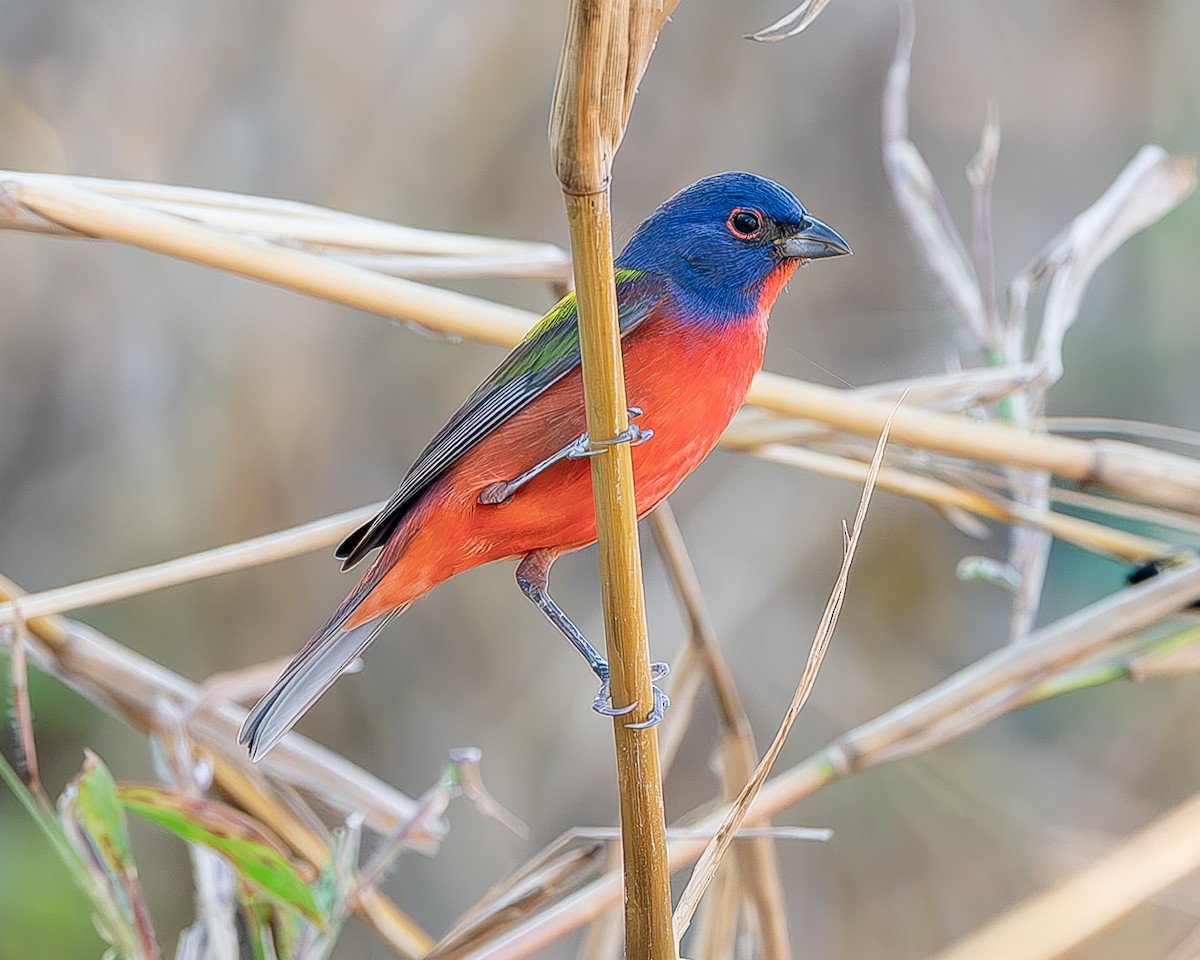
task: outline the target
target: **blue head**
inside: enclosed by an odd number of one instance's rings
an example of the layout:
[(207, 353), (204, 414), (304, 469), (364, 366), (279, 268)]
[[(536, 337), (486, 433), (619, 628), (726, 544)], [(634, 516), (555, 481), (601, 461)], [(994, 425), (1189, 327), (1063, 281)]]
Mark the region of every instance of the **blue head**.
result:
[(717, 324), (735, 322), (759, 311), (767, 281), (782, 266), (789, 276), (794, 265), (807, 260), (851, 253), (848, 246), (837, 233), (811, 215), (789, 191), (767, 178), (743, 172), (729, 172), (701, 179), (664, 202), (641, 224), (615, 263), (618, 267), (637, 269), (668, 277), (676, 283), (687, 316)]

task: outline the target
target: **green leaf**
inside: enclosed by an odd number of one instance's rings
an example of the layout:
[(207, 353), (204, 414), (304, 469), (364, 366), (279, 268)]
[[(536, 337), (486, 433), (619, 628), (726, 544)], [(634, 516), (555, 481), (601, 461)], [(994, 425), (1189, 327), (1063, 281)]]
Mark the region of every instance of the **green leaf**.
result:
[(225, 857), (244, 881), (258, 893), (275, 904), (294, 910), (313, 923), (325, 927), (325, 921), (306, 882), (278, 845), (249, 818), (228, 805), (212, 799), (193, 797), (162, 786), (126, 784), (117, 788), (118, 801), (127, 811), (158, 825), (189, 843), (201, 845)]
[(95, 754), (85, 750), (85, 763), (82, 771), (65, 789), (58, 802), (59, 818), (63, 832), (84, 866), (90, 881), (86, 888), (96, 905), (101, 932), (121, 956), (152, 958), (161, 956), (149, 917), (132, 852), (125, 818), (116, 797), (116, 786), (109, 771)]

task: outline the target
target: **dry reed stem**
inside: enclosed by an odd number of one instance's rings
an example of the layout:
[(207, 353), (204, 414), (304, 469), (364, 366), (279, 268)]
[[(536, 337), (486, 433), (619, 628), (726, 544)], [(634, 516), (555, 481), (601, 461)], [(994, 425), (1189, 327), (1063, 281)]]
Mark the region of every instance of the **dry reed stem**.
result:
[(680, 940), (686, 932), (698, 904), (756, 796), (766, 781), (796, 719), (812, 690), (843, 606), (849, 574), (888, 439), (890, 419), (881, 432), (852, 527), (845, 534), (843, 561), (813, 642), (805, 667), (791, 702), (775, 737), (698, 862), (677, 906), (673, 921), (676, 939)]
[[(1041, 512), (995, 494), (989, 495), (941, 480), (884, 466), (879, 472), (877, 483), (879, 488), (939, 507), (965, 510), (977, 515), (1007, 523), (1020, 523), (1046, 530), (1058, 538), (1097, 553), (1127, 562), (1133, 562), (1164, 556), (1175, 550), (1169, 543), (1135, 534), (1081, 518), (1049, 511)], [(759, 458), (821, 475), (861, 483), (868, 475), (868, 465), (859, 461), (792, 446), (773, 445), (746, 451)]]
[[(711, 681), (724, 729), (719, 742), (727, 801), (749, 780), (759, 759), (751, 726), (727, 663), (720, 648), (698, 578), (669, 502), (664, 500), (651, 514), (649, 519), (657, 545), (690, 627), (688, 649), (701, 657)], [(792, 955), (786, 912), (774, 841), (769, 837), (741, 841), (735, 849), (744, 882), (745, 899), (757, 917), (760, 946), (763, 956), (785, 960)]]
[(935, 960), (1005, 960), (1018, 956), (1026, 960), (1050, 960), (1068, 953), (1116, 922), (1143, 903), (1200, 868), (1200, 794), (1196, 794), (1134, 835), (1092, 864), (1048, 890), (1017, 905), (937, 954)]
[[(659, 31), (677, 0), (572, 0), (550, 115), (551, 156), (564, 193), (577, 288), (578, 321), (587, 428), (592, 441), (616, 439), (629, 429), (614, 278), (609, 184), (612, 162), (624, 134), (638, 84), (646, 68)], [(666, 865), (665, 821), (656, 729), (629, 727), (630, 718), (643, 722), (654, 706), (637, 527), (637, 509), (629, 444), (619, 443), (590, 458), (605, 627), (613, 703), (637, 703), (634, 712), (613, 719), (620, 801), (625, 897), (625, 952), (634, 960), (668, 960), (676, 955), (671, 929), (670, 877)]]
[(0, 604), (0, 627), (21, 619), (26, 620), (115, 601), (165, 588), (296, 556), (334, 544), (364, 521), (370, 519), (382, 507), (380, 503), (338, 514), (269, 534), (156, 564), (44, 591)]
[[(672, 956), (670, 935), (670, 886), (665, 861), (665, 821), (656, 729), (633, 729), (626, 724), (647, 718), (654, 702), (651, 680), (631, 457), (628, 444), (618, 444), (590, 459), (612, 700), (616, 704), (638, 703), (634, 712), (613, 718), (620, 800), (626, 895), (626, 954), (639, 960)], [(582, 365), (589, 437), (608, 439), (620, 435), (628, 426), (612, 268), (611, 237), (607, 193), (577, 195), (565, 194), (576, 268)]]
[(0, 228), (26, 230), (80, 238), (89, 236), (47, 219), (34, 217), (12, 196), (12, 186), (21, 184), (52, 189), (63, 187), (129, 202), (222, 230), (322, 252), (334, 250), (342, 254), (401, 255), (449, 259), (493, 259), (513, 263), (544, 264), (556, 279), (569, 274), (570, 262), (566, 252), (551, 244), (417, 229), (304, 203), (203, 189), (133, 181), (111, 180), (54, 174), (0, 171)]
[(529, 315), (522, 311), (401, 279), (217, 230), (133, 203), (66, 186), (28, 183), (9, 183), (6, 190), (13, 201), (45, 219), (87, 235), (109, 238), (188, 261), (215, 267), (240, 276), (262, 280), (295, 291), (332, 300), (386, 316), (399, 318), (454, 336), (477, 338), (482, 335), (491, 342), (510, 344), (519, 339), (529, 325)]
[[(0, 602), (0, 627), (16, 622), (108, 603), (168, 587), (284, 559), (325, 548), (339, 542), (346, 532), (378, 511), (377, 503), (265, 535), (140, 568), (25, 595), (18, 601)], [(1062, 540), (1127, 563), (1168, 555), (1175, 549), (1171, 544), (1068, 515), (1033, 510), (1019, 503), (930, 477), (885, 467), (879, 472), (878, 487), (941, 508), (961, 509), (1006, 523), (1024, 523), (1044, 529)], [(727, 446), (765, 460), (825, 476), (862, 483), (869, 469), (862, 461), (780, 444), (749, 446), (758, 436), (733, 426), (726, 434)], [(1192, 532), (1200, 528), (1195, 522), (1161, 511), (1066, 490), (1055, 490), (1052, 499)], [(730, 686), (714, 676), (714, 688), (725, 719), (731, 723), (736, 714), (727, 695)], [(685, 598), (683, 602), (694, 632), (697, 626)], [(981, 482), (998, 482), (998, 478), (983, 475)], [(675, 677), (675, 690), (683, 689)]]

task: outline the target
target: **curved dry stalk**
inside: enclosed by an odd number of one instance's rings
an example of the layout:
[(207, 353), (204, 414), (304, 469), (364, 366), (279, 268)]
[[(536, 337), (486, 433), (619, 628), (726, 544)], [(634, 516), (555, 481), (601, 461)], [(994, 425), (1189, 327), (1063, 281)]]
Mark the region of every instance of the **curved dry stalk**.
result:
[[(749, 781), (759, 758), (749, 720), (718, 642), (698, 578), (669, 502), (664, 500), (651, 514), (649, 518), (656, 542), (690, 626), (688, 652), (695, 651), (703, 662), (712, 684), (724, 728), (720, 741), (725, 799), (731, 800), (742, 785)], [(792, 956), (784, 899), (774, 841), (768, 836), (741, 842), (736, 849), (747, 902), (757, 917), (760, 948), (764, 956), (785, 960)]]
[(677, 942), (686, 933), (698, 904), (747, 814), (754, 799), (766, 781), (793, 725), (815, 684), (818, 672), (831, 639), (843, 605), (850, 570), (882, 461), (888, 437), (890, 423), (885, 423), (872, 460), (852, 527), (843, 531), (845, 536), (843, 561), (811, 648), (804, 670), (792, 700), (776, 735), (752, 775), (747, 781), (698, 862), (676, 908), (673, 921)]
[(362, 269), (307, 253), (232, 234), (138, 204), (67, 186), (11, 181), (4, 186), (9, 202), (76, 233), (116, 240), (176, 258), (218, 268), (240, 276), (267, 281), (284, 288), (335, 301), (451, 335), (512, 345), (531, 324), (528, 312)]

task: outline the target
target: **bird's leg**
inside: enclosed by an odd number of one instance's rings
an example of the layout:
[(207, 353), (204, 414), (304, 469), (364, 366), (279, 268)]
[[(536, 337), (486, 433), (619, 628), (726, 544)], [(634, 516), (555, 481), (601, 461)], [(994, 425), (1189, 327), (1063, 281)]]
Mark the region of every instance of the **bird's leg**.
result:
[[(517, 582), (523, 593), (538, 606), (543, 613), (582, 655), (602, 683), (592, 705), (595, 711), (607, 716), (621, 716), (634, 710), (636, 703), (618, 709), (611, 703), (609, 664), (588, 641), (548, 593), (548, 573), (558, 553), (546, 548), (528, 553), (519, 564), (516, 573)], [(660, 722), (671, 701), (656, 684), (653, 688), (653, 706), (646, 722), (626, 725), (634, 730), (649, 727)], [(667, 675), (670, 666), (664, 662), (653, 662), (651, 666), (651, 680), (656, 681)]]
[[(606, 447), (627, 442), (637, 446), (653, 437), (653, 430), (641, 428), (631, 421), (627, 428), (618, 436), (610, 440), (590, 442), (587, 432), (583, 433), (559, 450), (513, 479), (494, 482), (483, 489), (476, 500), (482, 505), (497, 505), (507, 502), (519, 489), (548, 468), (563, 460), (578, 460), (597, 455)], [(631, 419), (642, 415), (640, 407), (630, 407), (627, 414)]]

